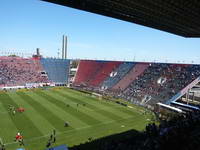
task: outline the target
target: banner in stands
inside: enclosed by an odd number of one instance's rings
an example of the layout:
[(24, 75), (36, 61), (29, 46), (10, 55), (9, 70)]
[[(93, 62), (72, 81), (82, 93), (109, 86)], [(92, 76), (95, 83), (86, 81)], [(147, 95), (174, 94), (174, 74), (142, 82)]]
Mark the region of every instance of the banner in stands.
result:
[(26, 83), (25, 87), (27, 88), (31, 88), (42, 87), (44, 85), (41, 83)]
[(30, 88), (34, 88), (46, 86), (55, 86), (55, 84), (53, 83), (26, 83), (26, 85), (24, 86), (2, 86), (1, 85), (0, 90), (8, 90), (15, 89)]

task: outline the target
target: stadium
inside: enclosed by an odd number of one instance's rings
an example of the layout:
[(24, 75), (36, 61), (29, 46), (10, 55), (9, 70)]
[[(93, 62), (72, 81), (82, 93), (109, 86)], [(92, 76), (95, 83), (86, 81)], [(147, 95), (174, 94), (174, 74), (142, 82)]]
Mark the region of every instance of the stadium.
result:
[[(200, 65), (193, 63), (174, 63), (131, 61), (97, 60), (89, 59), (73, 59), (67, 58), (67, 37), (63, 34), (62, 43), (62, 58), (47, 58), (42, 56), (38, 47), (36, 53), (29, 57), (23, 57), (15, 55), (0, 56), (0, 150), (28, 149), (83, 150), (137, 150), (172, 149), (200, 149), (199, 129), (200, 115), (199, 111), (200, 105)], [(199, 37), (200, 31), (195, 19), (196, 5), (200, 3), (196, 1), (190, 5), (193, 10), (186, 20), (178, 16), (175, 20), (170, 13), (165, 12), (166, 16), (161, 10), (162, 19), (158, 19), (156, 12), (152, 13), (152, 21), (148, 20), (148, 11), (152, 11), (153, 6), (165, 9), (169, 9), (170, 3), (174, 3), (174, 7), (178, 2), (173, 1), (169, 2), (151, 2), (151, 5), (144, 2), (115, 1), (93, 2), (89, 0), (84, 1), (64, 1), (44, 0), (50, 2), (71, 7), (143, 25), (172, 33), (180, 36), (189, 37)], [(169, 10), (181, 14), (178, 10), (185, 9), (185, 5), (179, 4), (180, 8), (172, 8)], [(135, 12), (138, 16), (130, 16)], [(129, 4), (130, 8), (125, 12)], [(188, 26), (192, 25), (193, 29)]]

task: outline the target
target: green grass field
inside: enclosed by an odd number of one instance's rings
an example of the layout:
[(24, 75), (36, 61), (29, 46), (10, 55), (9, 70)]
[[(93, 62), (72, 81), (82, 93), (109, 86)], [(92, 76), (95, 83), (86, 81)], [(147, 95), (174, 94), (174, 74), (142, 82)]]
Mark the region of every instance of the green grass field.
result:
[[(48, 139), (53, 129), (56, 129), (57, 133), (57, 138), (56, 142), (53, 146), (64, 144), (71, 146), (86, 142), (90, 136), (94, 139), (126, 131), (132, 129), (139, 130), (143, 130), (148, 122), (148, 120), (151, 116), (150, 114), (144, 115), (142, 113), (143, 109), (135, 106), (132, 108), (125, 107), (115, 103), (104, 100), (99, 100), (86, 94), (66, 88), (53, 88), (48, 90), (36, 89), (27, 91), (23, 90), (15, 92), (0, 92), (0, 136), (6, 145), (7, 150), (12, 150), (18, 148), (20, 148), (19, 143), (14, 142), (14, 138), (17, 132), (19, 132), (23, 135), (25, 144), (25, 149), (34, 150), (44, 150)], [(12, 104), (15, 108), (22, 107), (26, 108), (24, 113), (17, 113), (14, 115), (8, 110), (8, 105)], [(71, 125), (68, 127), (64, 127), (64, 122), (66, 121)], [(66, 107), (68, 103), (71, 107)], [(87, 104), (84, 107), (83, 104)]]

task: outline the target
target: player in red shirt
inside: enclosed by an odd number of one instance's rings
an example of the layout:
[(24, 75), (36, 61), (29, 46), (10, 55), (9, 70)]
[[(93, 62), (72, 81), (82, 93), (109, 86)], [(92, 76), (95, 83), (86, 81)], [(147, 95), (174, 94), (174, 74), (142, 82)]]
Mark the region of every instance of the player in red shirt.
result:
[(19, 134), (21, 133), (17, 133), (15, 137), (15, 141), (18, 141), (23, 137)]
[(21, 136), (20, 133), (16, 133), (18, 134), (15, 136), (15, 141), (18, 141), (20, 143), (20, 147), (22, 145), (24, 145), (23, 138), (22, 134)]

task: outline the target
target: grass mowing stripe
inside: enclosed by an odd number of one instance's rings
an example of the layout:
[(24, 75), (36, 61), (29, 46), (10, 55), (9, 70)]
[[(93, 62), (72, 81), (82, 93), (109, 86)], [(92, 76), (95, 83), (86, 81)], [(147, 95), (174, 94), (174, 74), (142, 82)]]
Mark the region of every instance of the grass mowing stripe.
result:
[[(117, 110), (128, 115), (133, 115), (133, 113), (137, 113), (135, 111), (131, 110), (129, 110), (131, 109), (126, 106), (122, 106), (118, 104), (117, 104), (114, 102), (104, 99), (100, 102), (103, 102), (101, 104), (105, 105), (103, 106), (108, 106), (112, 107), (112, 108)], [(118, 107), (115, 107), (116, 106)]]
[[(130, 115), (134, 114), (133, 113), (133, 111), (126, 108), (123, 108), (125, 107), (115, 103), (110, 103), (109, 101), (107, 102), (106, 103), (105, 99), (101, 101), (101, 104), (107, 107), (109, 107), (109, 106), (113, 109), (117, 110), (118, 111), (122, 111), (120, 112)], [(97, 99), (87, 95), (85, 93), (81, 93), (81, 92), (70, 89), (65, 88), (64, 90), (68, 91), (68, 90), (76, 95), (77, 95), (77, 93), (81, 94), (81, 96), (87, 98), (91, 100), (97, 101)], [(113, 107), (113, 105), (117, 106), (118, 107)]]
[[(74, 94), (73, 95), (70, 89), (70, 92), (66, 90), (65, 93), (72, 97), (76, 98), (87, 99), (89, 104), (96, 106), (97, 104), (104, 110), (108, 112), (111, 112), (117, 116), (123, 118), (127, 116), (133, 116), (133, 112), (131, 115), (129, 112), (129, 114), (121, 112), (120, 113), (120, 109), (122, 109), (122, 107), (122, 106), (117, 105), (117, 107), (115, 107), (115, 103), (114, 102), (111, 106), (103, 105), (104, 103), (108, 103), (110, 102), (105, 102), (102, 100), (97, 100), (97, 98), (92, 97), (88, 96), (84, 96), (83, 93), (79, 93), (81, 92)], [(61, 92), (65, 92), (63, 91), (65, 90), (61, 91)], [(123, 108), (124, 109), (126, 109), (126, 107)], [(114, 109), (115, 108), (117, 109)]]
[[(18, 129), (20, 133), (22, 133), (24, 137), (34, 137), (43, 135), (39, 130), (38, 128), (34, 126), (34, 125), (26, 115), (18, 113), (15, 115), (11, 115), (13, 114), (9, 113), (10, 116), (17, 129)], [(0, 98), (2, 101), (5, 108), (9, 106), (7, 105), (12, 105), (16, 108), (17, 108), (20, 106), (12, 100), (6, 93), (2, 93), (1, 95), (0, 93)]]
[(94, 107), (92, 108), (97, 112), (101, 113), (105, 116), (110, 117), (112, 119), (113, 119), (117, 120), (118, 118), (122, 119), (126, 117), (128, 116), (126, 115), (122, 114), (124, 115), (119, 114), (120, 112), (116, 110), (114, 110), (110, 107), (106, 107), (102, 105), (100, 101), (96, 100), (97, 101), (90, 101), (90, 98), (83, 97), (79, 94), (81, 93), (74, 95), (73, 95), (70, 93), (66, 91), (60, 91), (62, 90), (58, 91), (64, 94), (69, 98), (75, 100), (79, 100), (79, 102), (86, 103), (87, 103), (90, 108)]
[[(81, 109), (79, 109), (80, 113), (84, 113), (92, 117), (93, 118), (95, 117), (97, 119), (101, 122), (110, 121), (110, 118), (108, 118), (105, 116), (99, 113), (98, 113), (93, 109), (81, 105)], [(77, 107), (77, 103), (73, 101), (71, 101), (66, 97), (62, 95), (61, 95), (55, 91), (53, 90), (49, 91), (47, 91), (45, 92), (53, 96), (54, 97), (55, 97), (61, 101), (70, 105), (70, 107), (72, 107), (76, 109)]]
[[(118, 109), (113, 109), (112, 107), (128, 109), (126, 107), (122, 107), (115, 104), (116, 103), (111, 103), (107, 106), (101, 104), (101, 101), (97, 100), (94, 101), (81, 95), (83, 94), (78, 93), (73, 93), (70, 91), (61, 91), (61, 93), (67, 94), (72, 97), (79, 100), (79, 102), (70, 99), (64, 95), (60, 95), (52, 90), (44, 90), (38, 89), (37, 91), (41, 91), (45, 93), (45, 95), (49, 95), (54, 98), (55, 102), (51, 101), (51, 102), (45, 98), (36, 94), (35, 91), (31, 90), (23, 93), (34, 99), (30, 101), (35, 101), (38, 103), (35, 107), (37, 107), (41, 105), (56, 116), (63, 121), (62, 125), (64, 124), (64, 120), (66, 120), (74, 127), (72, 130), (68, 130), (57, 132), (58, 135), (56, 143), (51, 146), (61, 145), (62, 144), (66, 144), (70, 146), (76, 145), (87, 141), (90, 136), (95, 139), (117, 133), (129, 130), (129, 129), (144, 130), (145, 125), (148, 121), (146, 116), (138, 114), (133, 111), (133, 114), (130, 118), (129, 115), (123, 112), (121, 116), (124, 119), (118, 119), (121, 117), (117, 117), (118, 120), (114, 120), (113, 118), (107, 116), (107, 114), (105, 113), (102, 114), (95, 110), (97, 108), (104, 112), (112, 113), (118, 116), (121, 111), (118, 111)], [(98, 124), (90, 125), (90, 126), (79, 120), (74, 116), (72, 116), (56, 104), (56, 100), (57, 101), (61, 101), (63, 105), (64, 104), (68, 103), (72, 108), (76, 110), (76, 104), (80, 102), (84, 103), (86, 102), (90, 104), (88, 108), (87, 103), (85, 107), (79, 107), (79, 113), (81, 112), (85, 113), (91, 117), (101, 121), (102, 122)], [(39, 150), (43, 150), (49, 137), (48, 133), (43, 133), (43, 135), (34, 137), (30, 136), (25, 138), (26, 149), (32, 149), (36, 148)], [(38, 119), (33, 119), (39, 115), (45, 120), (48, 120), (42, 116), (35, 108), (23, 99), (15, 94), (8, 92), (10, 97), (17, 98), (12, 100), (19, 105), (26, 108), (26, 105), (30, 106), (31, 110), (27, 107), (27, 112), (21, 115), (31, 116), (27, 118), (34, 117), (30, 120), (37, 123)], [(12, 141), (13, 137), (12, 136), (11, 130), (8, 129), (7, 134), (11, 134), (11, 138), (5, 141), (9, 145), (5, 145), (7, 150), (15, 149), (19, 148), (18, 143), (13, 143)], [(9, 114), (2, 114), (2, 119), (6, 117), (11, 118)], [(61, 123), (56, 121), (55, 119), (54, 123), (59, 125)], [(14, 126), (13, 122), (11, 121), (6, 123), (11, 124)], [(51, 123), (48, 121), (47, 122), (51, 127)], [(0, 130), (2, 124), (0, 122)], [(102, 101), (106, 104), (108, 102)], [(44, 113), (42, 109), (41, 114)], [(100, 115), (101, 119), (97, 117)], [(9, 125), (8, 128), (12, 128)], [(59, 102), (59, 106), (61, 103)], [(1, 103), (1, 97), (0, 100)], [(32, 112), (32, 114), (29, 113)]]
[[(56, 145), (60, 145), (64, 143), (68, 145), (68, 146), (72, 146), (79, 143), (83, 143), (86, 142), (89, 137), (92, 137), (96, 139), (101, 137), (106, 136), (117, 133), (119, 133), (132, 129), (132, 127), (131, 125), (126, 125), (123, 128), (115, 123), (115, 121), (109, 121), (111, 122), (106, 122), (101, 124), (90, 127), (82, 127), (76, 130), (74, 130), (78, 132), (70, 131), (62, 132), (58, 133)], [(31, 148), (36, 147), (41, 150), (44, 149), (41, 145), (45, 145), (44, 140), (45, 138), (46, 140), (46, 135), (43, 135), (45, 136), (34, 138), (28, 139), (25, 141)], [(127, 119), (119, 120), (119, 121), (123, 123), (128, 121), (129, 123), (130, 124), (135, 124), (133, 125), (137, 128), (140, 128), (140, 124), (134, 123), (130, 123), (136, 120), (133, 119), (135, 118), (125, 118)], [(16, 144), (12, 142), (10, 143), (6, 143), (8, 144), (7, 146), (17, 145)], [(37, 144), (40, 143), (40, 145)], [(142, 130), (141, 128), (140, 130)]]
[(30, 117), (29, 118), (40, 131), (41, 133), (46, 134), (53, 130), (55, 128), (47, 121), (49, 120), (47, 120), (38, 113), (30, 104), (25, 101), (18, 95), (14, 92), (10, 92), (8, 93), (11, 98), (12, 98), (14, 102), (20, 103), (21, 107), (25, 108), (25, 110), (26, 110), (24, 114), (25, 114)]
[(63, 102), (49, 95), (49, 93), (47, 96), (47, 92), (45, 93), (41, 91), (37, 91), (36, 94), (37, 94), (44, 98), (50, 102), (56, 105), (62, 109), (66, 112), (73, 116), (74, 117), (89, 125), (91, 125), (101, 123), (99, 120), (95, 119), (92, 117), (86, 114), (81, 112), (78, 110), (79, 108), (78, 106), (77, 109), (76, 109), (72, 107), (68, 107), (67, 108), (66, 103)]
[[(100, 108), (95, 106), (96, 105), (89, 104), (91, 103), (86, 102), (86, 99), (84, 102), (81, 100), (77, 98), (70, 96), (66, 93), (67, 92), (63, 93), (60, 91), (56, 91), (59, 93), (64, 96), (68, 98), (69, 100), (74, 101), (81, 104), (86, 104), (86, 107), (88, 107), (103, 115), (110, 118), (110, 119), (114, 120), (123, 119), (123, 118), (117, 115), (116, 115), (113, 113), (109, 111), (101, 109)], [(97, 105), (98, 107), (98, 104)]]
[[(94, 130), (98, 128), (100, 129), (98, 130), (103, 130), (104, 127), (108, 125), (109, 126), (115, 125), (118, 126), (120, 126), (115, 123), (118, 122), (128, 122), (126, 121), (130, 122), (134, 120), (131, 119), (134, 117), (127, 117), (129, 118), (120, 119), (116, 121), (112, 121), (114, 120), (105, 122), (102, 123), (102, 122), (93, 126), (80, 127), (80, 128), (70, 130), (57, 133), (57, 137), (59, 138), (59, 136), (64, 135), (65, 135), (64, 138), (67, 138), (75, 136), (73, 135), (79, 133), (79, 131), (91, 129), (95, 129)], [(50, 135), (46, 134), (48, 135), (43, 135), (38, 137), (30, 138), (25, 139), (24, 141), (27, 143), (31, 141), (36, 141), (47, 137)], [(6, 143), (6, 145), (11, 145), (17, 143), (15, 142), (10, 142)]]
[(78, 120), (72, 116), (67, 113), (63, 110), (54, 104), (53, 104), (46, 100), (42, 97), (38, 95), (34, 92), (29, 92), (26, 94), (30, 96), (31, 97), (32, 97), (38, 102), (51, 112), (62, 120), (63, 120), (63, 125), (66, 120), (70, 125), (71, 127), (75, 128), (79, 128), (81, 126), (89, 126), (83, 122), (82, 122), (79, 120)]
[[(9, 115), (8, 109), (6, 110), (1, 102), (1, 97), (0, 99), (0, 107), (2, 108), (0, 108), (2, 112), (0, 114), (1, 121), (0, 122), (0, 137), (2, 138), (3, 142), (7, 142), (11, 140), (9, 139), (13, 139), (13, 135), (15, 135), (16, 134), (18, 130), (15, 125), (15, 123), (14, 125)], [(8, 131), (9, 128), (9, 133)]]
[[(115, 111), (119, 112), (119, 110), (123, 108), (123, 109), (127, 107), (122, 107), (121, 105), (114, 103), (110, 103), (110, 101), (106, 101), (105, 99), (100, 99), (99, 101), (99, 98), (91, 95), (88, 95), (84, 93), (77, 91), (72, 91), (71, 89), (67, 90), (69, 89), (63, 89), (59, 91), (64, 92), (66, 93), (73, 97), (77, 98), (81, 98), (79, 97), (86, 99), (91, 100), (89, 101), (95, 105), (97, 103), (102, 106), (102, 108), (113, 111), (113, 112)], [(123, 117), (124, 112), (120, 113)]]
[(38, 102), (36, 101), (31, 97), (23, 92), (17, 92), (18, 95), (25, 101), (31, 105), (34, 109), (38, 111), (39, 114), (40, 112), (41, 116), (42, 116), (51, 123), (51, 125), (55, 127), (58, 131), (64, 131), (72, 129), (72, 127), (70, 126), (66, 128), (64, 126), (64, 121), (59, 118), (50, 111), (43, 106)]

